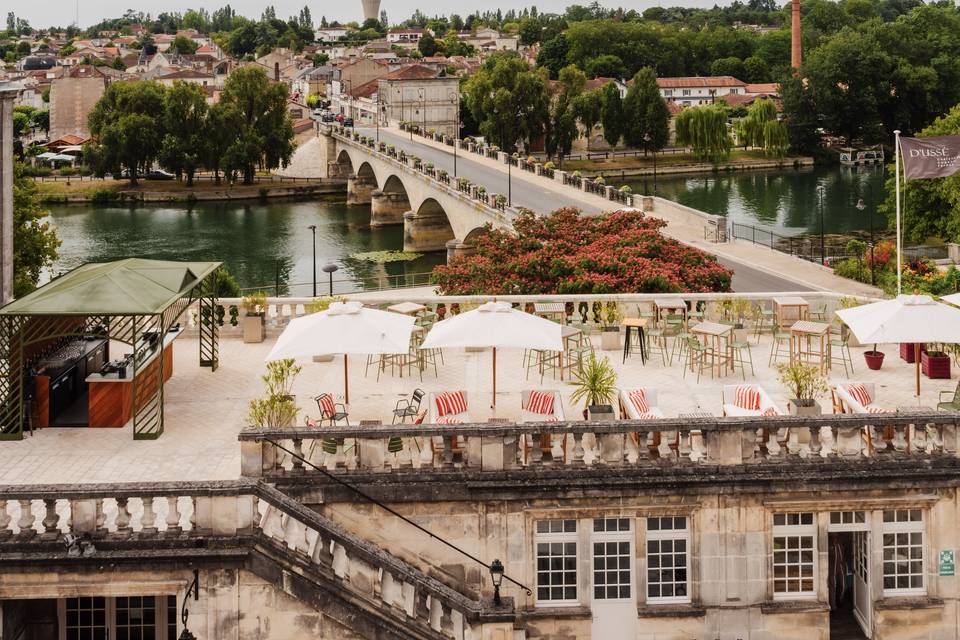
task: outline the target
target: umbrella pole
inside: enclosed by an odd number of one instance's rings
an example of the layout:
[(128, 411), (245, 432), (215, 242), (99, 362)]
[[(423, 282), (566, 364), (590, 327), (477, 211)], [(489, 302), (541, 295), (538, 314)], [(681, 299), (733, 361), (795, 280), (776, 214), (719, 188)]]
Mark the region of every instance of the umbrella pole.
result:
[(496, 347), (493, 347), (493, 380), (492, 378), (493, 388), (492, 407), (495, 408), (496, 406), (496, 354), (497, 352)]
[(917, 343), (914, 350), (915, 360), (915, 368), (916, 390), (916, 394), (919, 404), (920, 390), (920, 375), (921, 353), (921, 344)]
[(348, 358), (347, 354), (344, 354), (344, 383), (345, 395), (344, 393), (345, 400), (345, 404), (349, 405), (349, 397), (348, 374)]

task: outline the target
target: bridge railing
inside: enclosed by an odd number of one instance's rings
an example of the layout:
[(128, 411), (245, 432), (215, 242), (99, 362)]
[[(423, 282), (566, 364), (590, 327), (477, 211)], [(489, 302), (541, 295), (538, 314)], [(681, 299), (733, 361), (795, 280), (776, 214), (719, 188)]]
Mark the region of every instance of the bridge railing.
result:
[(468, 199), (476, 206), (482, 207), (488, 215), (505, 225), (509, 225), (518, 213), (517, 209), (506, 205), (505, 199), (495, 194), (487, 195), (487, 190), (477, 185), (454, 183), (446, 170), (437, 169), (431, 162), (424, 162), (417, 156), (393, 149), (382, 143), (378, 144), (373, 136), (368, 136), (340, 125), (330, 127), (333, 134), (340, 140), (349, 144), (357, 144), (384, 161), (416, 172), (434, 183), (438, 188), (446, 190), (454, 197)]

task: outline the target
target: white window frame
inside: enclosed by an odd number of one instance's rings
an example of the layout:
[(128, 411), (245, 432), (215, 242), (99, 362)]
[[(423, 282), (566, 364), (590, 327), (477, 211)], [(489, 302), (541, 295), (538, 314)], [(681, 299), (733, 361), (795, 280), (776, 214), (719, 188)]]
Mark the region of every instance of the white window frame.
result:
[[(643, 599), (650, 604), (685, 603), (691, 602), (691, 555), (690, 532), (691, 519), (688, 515), (666, 516), (656, 516), (652, 515), (643, 519), (646, 532), (644, 546), (644, 553), (647, 572), (643, 580)], [(651, 541), (663, 542), (661, 541), (684, 541), (684, 550), (685, 564), (683, 568), (686, 574), (685, 584), (686, 590), (686, 596), (662, 596), (650, 597), (649, 592), (649, 574), (651, 570), (649, 545)], [(650, 520), (654, 518), (660, 520), (667, 518), (684, 518), (685, 524), (685, 529), (650, 529)], [(678, 583), (674, 578), (673, 583), (675, 592)], [(672, 558), (677, 552), (674, 550), (669, 553)], [(662, 551), (655, 554), (659, 556), (663, 555)], [(674, 571), (679, 567), (673, 566)]]
[[(929, 552), (927, 545), (927, 537), (925, 531), (926, 520), (923, 509), (882, 509), (881, 514), (881, 532), (880, 541), (882, 553), (881, 560), (882, 565), (879, 573), (884, 597), (926, 595), (927, 591), (926, 569)], [(897, 535), (900, 534), (920, 534), (921, 565), (919, 575), (921, 583), (921, 587), (895, 588), (887, 588), (883, 586), (888, 576), (887, 571), (887, 564), (891, 562), (895, 565), (897, 560), (887, 561), (885, 551), (889, 548), (885, 539), (887, 535)], [(919, 512), (919, 520), (898, 521), (886, 522), (885, 513), (893, 513), (895, 519), (901, 513), (906, 512), (910, 518), (911, 512)], [(907, 543), (908, 550), (914, 546), (911, 541)], [(917, 575), (912, 571), (905, 575), (911, 576)], [(907, 562), (913, 562), (908, 557)], [(894, 578), (898, 574), (893, 574)]]
[[(545, 518), (534, 521), (534, 539), (533, 552), (535, 583), (534, 590), (536, 607), (564, 607), (579, 606), (581, 602), (579, 565), (580, 559), (580, 541), (579, 536), (580, 524), (576, 518)], [(540, 544), (555, 544), (553, 543), (574, 544), (574, 573), (575, 599), (541, 599), (539, 594), (540, 584), (540, 572), (538, 567), (540, 557), (538, 548)], [(572, 521), (574, 525), (573, 531), (551, 532), (539, 533), (539, 523), (557, 521), (563, 522)], [(547, 569), (547, 575), (551, 574), (553, 570)]]
[(671, 97), (673, 94), (673, 90), (671, 89), (664, 89), (663, 93), (664, 97)]
[(691, 90), (689, 89), (682, 89), (682, 94), (680, 94), (684, 97), (687, 97), (691, 95)]
[[(155, 601), (155, 618), (154, 627), (156, 631), (156, 637), (160, 640), (167, 639), (168, 624), (170, 620), (167, 614), (167, 601), (170, 596), (175, 598), (175, 610), (179, 605), (179, 597), (175, 594), (163, 594), (145, 595), (137, 594), (129, 596), (76, 596), (69, 598), (61, 598), (57, 599), (58, 625), (58, 640), (66, 640), (67, 634), (67, 619), (66, 612), (68, 599), (104, 597), (105, 603), (104, 611), (105, 615), (106, 638), (112, 639), (117, 637), (116, 613), (117, 613), (116, 602), (118, 597), (153, 597)], [(178, 635), (182, 630), (176, 613), (174, 619)]]
[(833, 533), (840, 532), (867, 531), (871, 531), (871, 516), (872, 512), (869, 510), (845, 510), (843, 511), (832, 511), (828, 513), (828, 531)]
[[(612, 516), (610, 517), (597, 517), (590, 521), (592, 530), (590, 543), (591, 555), (591, 584), (594, 601), (607, 602), (618, 602), (633, 601), (637, 586), (634, 557), (634, 545), (635, 539), (633, 518), (628, 516)], [(629, 586), (629, 592), (627, 596), (608, 597), (596, 595), (597, 583), (596, 551), (593, 545), (609, 543), (620, 544), (627, 543), (627, 553), (629, 582), (625, 584), (618, 581), (615, 586)], [(617, 521), (617, 530), (607, 530), (606, 521)], [(596, 521), (605, 521), (603, 532), (596, 530)], [(626, 521), (627, 526), (626, 531), (620, 528), (622, 521)], [(617, 555), (619, 558), (620, 554), (618, 547)], [(604, 588), (611, 586), (605, 583)], [(604, 553), (604, 558), (610, 558)], [(610, 571), (605, 566), (604, 571)], [(620, 571), (619, 566), (616, 571)]]
[[(818, 559), (817, 544), (818, 532), (817, 527), (818, 513), (811, 511), (800, 511), (796, 512), (781, 512), (773, 514), (773, 522), (771, 537), (771, 568), (770, 583), (774, 600), (802, 600), (813, 599), (817, 598), (818, 574)], [(811, 545), (809, 549), (811, 556), (810, 562), (798, 561), (798, 565), (808, 564), (812, 565), (811, 589), (804, 591), (788, 591), (778, 592), (775, 585), (779, 581), (776, 575), (776, 567), (781, 565), (788, 566), (792, 564), (788, 559), (783, 563), (777, 563), (777, 553), (789, 554), (790, 550), (789, 543), (782, 551), (775, 548), (776, 538), (797, 538), (810, 537)], [(810, 524), (776, 524), (777, 516), (782, 516), (786, 519), (796, 515), (800, 521), (805, 516), (810, 516)], [(795, 548), (798, 554), (803, 553), (802, 545)], [(790, 578), (784, 576), (783, 581), (789, 582)], [(802, 581), (804, 579), (801, 575), (798, 579)]]

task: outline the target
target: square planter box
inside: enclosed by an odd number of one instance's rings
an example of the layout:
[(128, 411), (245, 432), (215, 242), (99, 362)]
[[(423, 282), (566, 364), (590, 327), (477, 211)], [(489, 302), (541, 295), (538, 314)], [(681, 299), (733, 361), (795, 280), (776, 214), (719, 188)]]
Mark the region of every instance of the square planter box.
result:
[(243, 343), (258, 343), (263, 342), (265, 335), (265, 317), (261, 314), (255, 315), (244, 315), (241, 320), (243, 335)]
[(917, 360), (915, 354), (917, 345), (914, 343), (900, 343), (899, 349), (901, 359), (909, 363), (913, 363)]
[(934, 355), (925, 351), (921, 353), (921, 370), (924, 375), (931, 379), (948, 379), (951, 377), (950, 356), (944, 355)]
[(619, 325), (611, 328), (605, 327), (601, 329), (601, 350), (617, 350), (621, 348), (620, 333)]

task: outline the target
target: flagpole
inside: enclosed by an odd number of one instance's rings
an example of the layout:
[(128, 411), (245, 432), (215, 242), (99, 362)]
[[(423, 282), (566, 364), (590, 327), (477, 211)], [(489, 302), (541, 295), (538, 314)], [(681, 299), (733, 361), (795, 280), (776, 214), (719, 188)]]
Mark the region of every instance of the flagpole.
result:
[(901, 259), (901, 206), (900, 183), (899, 179), (900, 175), (900, 130), (895, 130), (895, 189), (896, 211), (896, 250), (897, 272), (897, 294), (901, 295), (901, 272), (902, 268)]

